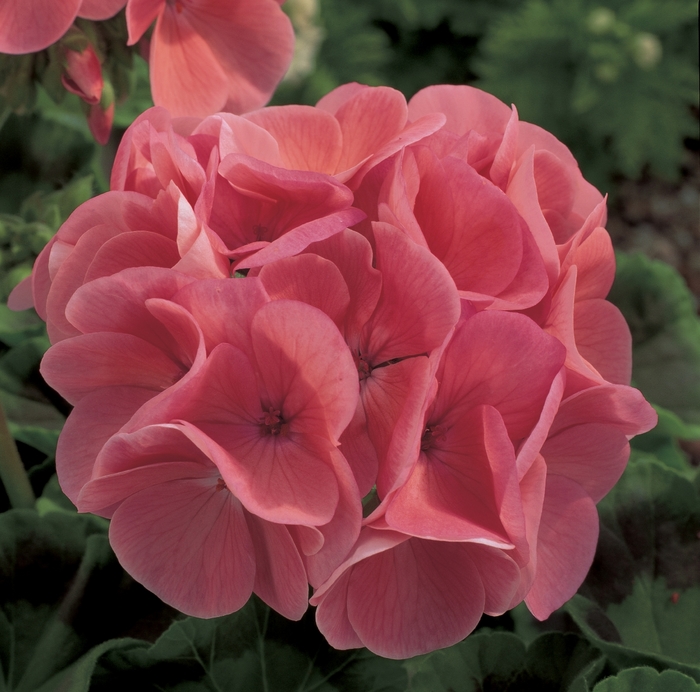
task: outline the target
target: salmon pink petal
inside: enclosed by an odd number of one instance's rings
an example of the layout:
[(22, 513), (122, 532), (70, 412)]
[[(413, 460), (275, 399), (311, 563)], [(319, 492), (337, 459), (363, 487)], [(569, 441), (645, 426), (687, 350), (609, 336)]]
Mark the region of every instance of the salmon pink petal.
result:
[(382, 274), (382, 292), (374, 313), (365, 328), (361, 344), (361, 354), (371, 365), (379, 365), (395, 358), (426, 354), (439, 346), (456, 323), (460, 313), (460, 304), (455, 285), (445, 267), (428, 251), (414, 243), (398, 229), (387, 224), (375, 223), (373, 227), (376, 246), (376, 267)]
[(598, 514), (594, 503), (585, 491), (575, 482), (562, 476), (548, 475), (546, 490), (537, 540), (537, 566), (534, 582), (525, 600), (532, 614), (542, 621), (574, 595), (583, 581), (592, 563), (598, 538)]
[(577, 267), (576, 301), (597, 298), (605, 298), (613, 284), (615, 273), (615, 258), (610, 237), (607, 231), (601, 227), (597, 227), (585, 241), (576, 249), (573, 260)]
[(511, 116), (511, 110), (502, 102), (490, 94), (470, 86), (437, 85), (422, 89), (413, 96), (408, 105), (409, 118), (413, 121), (429, 113), (441, 112), (448, 116), (444, 128), (461, 136), (472, 130), (482, 133), (493, 131), (500, 134), (504, 132)]
[(362, 518), (362, 505), (357, 485), (347, 461), (339, 451), (334, 451), (331, 456), (339, 487), (339, 500), (333, 519), (326, 524), (318, 527), (323, 539), (323, 545), (316, 551), (304, 557), (309, 583), (316, 588), (326, 581), (354, 546), (359, 535)]
[(250, 343), (250, 329), (253, 317), (259, 308), (270, 300), (259, 278), (249, 277), (244, 280), (236, 279), (219, 280), (213, 279), (196, 281), (185, 286), (172, 299), (187, 309), (193, 316), (203, 333), (207, 350), (211, 351), (219, 343), (228, 343), (247, 353), (252, 353), (252, 347)]
[(629, 384), (632, 372), (632, 340), (629, 328), (622, 314), (615, 305), (602, 299), (595, 298), (578, 302), (574, 306), (574, 331), (577, 349), (581, 356), (591, 363), (605, 380), (615, 384)]
[(75, 337), (58, 343), (48, 350), (42, 361), (41, 372), (48, 383), (70, 402), (74, 403), (96, 388), (113, 386), (138, 386), (158, 392), (165, 389), (182, 377), (184, 369), (159, 349), (149, 343), (129, 334), (94, 333)]
[(17, 54), (33, 53), (44, 49), (59, 40), (70, 26), (75, 18), (82, 0), (24, 0), (20, 2), (4, 2), (0, 4), (0, 53)]
[(343, 137), (340, 126), (335, 117), (321, 109), (298, 105), (290, 105), (282, 107), (269, 107), (247, 114), (245, 118), (265, 129), (274, 137), (278, 144), (282, 165), (287, 168), (308, 171), (315, 171), (331, 175), (337, 171), (343, 144)]
[[(507, 310), (522, 310), (538, 304), (546, 295), (549, 285), (545, 266), (534, 239), (525, 224), (521, 225), (523, 245), (523, 255), (521, 264), (517, 274), (509, 286), (498, 294), (489, 305), (490, 309)], [(460, 292), (461, 297), (469, 299), (466, 292)]]
[(63, 492), (76, 504), (82, 487), (90, 480), (97, 455), (109, 438), (120, 430), (140, 407), (154, 396), (153, 390), (131, 387), (115, 387), (100, 389), (88, 394), (79, 401), (69, 416), (59, 438), (56, 455), (56, 466)]
[(107, 19), (115, 15), (127, 4), (127, 0), (82, 0), (78, 15), (83, 18), (95, 21), (99, 21)]
[(363, 497), (369, 493), (377, 481), (377, 477), (379, 465), (377, 451), (368, 434), (367, 420), (363, 403), (359, 401), (353, 418), (344, 431), (340, 438), (340, 447), (351, 468), (358, 486), (360, 494)]
[(266, 417), (262, 407), (255, 375), (249, 358), (229, 344), (220, 344), (212, 353), (197, 374), (147, 411), (148, 420), (133, 420), (130, 426), (161, 422), (180, 421), (184, 427), (183, 432), (217, 465), (226, 484), (250, 512), (269, 521), (291, 524), (316, 525), (324, 524), (332, 519), (338, 500), (337, 482), (328, 457), (331, 445), (313, 429), (307, 430), (297, 424), (298, 432), (291, 430), (294, 420), (288, 415), (283, 401), (274, 404), (280, 412), (276, 421), (289, 421), (289, 429), (275, 433), (265, 423)]
[(229, 88), (227, 75), (208, 42), (192, 25), (188, 13), (178, 13), (163, 2), (164, 10), (160, 13), (151, 42), (149, 65), (153, 100), (156, 105), (165, 107), (175, 116), (191, 115), (201, 117), (223, 110), (227, 100)]
[(359, 90), (350, 98), (340, 105), (334, 114), (340, 126), (343, 137), (343, 148), (337, 167), (338, 172), (350, 169), (370, 156), (403, 130), (407, 120), (407, 107), (405, 99), (400, 92), (388, 87), (376, 87)]
[[(349, 620), (347, 611), (348, 599), (347, 590), (352, 572), (349, 570), (333, 581), (332, 587), (317, 600), (316, 621), (319, 630), (334, 649), (343, 650), (363, 647), (364, 645)], [(310, 603), (315, 604), (316, 595), (315, 594)]]
[(387, 551), (372, 556), (353, 566), (347, 589), (347, 608), (348, 620), (364, 645), (378, 655), (395, 659), (406, 658), (451, 645), (462, 639), (474, 629), (482, 615), (485, 602), (485, 593), (480, 575), (470, 556), (469, 547), (463, 544), (421, 540), (412, 538)]
[(520, 482), (520, 491), (525, 518), (526, 534), (525, 534), (528, 546), (527, 563), (521, 566), (520, 581), (509, 605), (510, 609), (522, 602), (530, 589), (534, 580), (537, 567), (537, 539), (541, 518), (547, 479), (547, 466), (543, 457), (539, 453), (522, 476)]
[(276, 261), (263, 267), (260, 272), (259, 277), (271, 299), (289, 299), (304, 302), (317, 308), (330, 317), (338, 327), (342, 329), (350, 299), (348, 288), (340, 271), (332, 262), (316, 255), (305, 254)]
[[(223, 108), (218, 109), (240, 114), (261, 107), (268, 101), (290, 64), (294, 48), (294, 33), (290, 20), (274, 0), (240, 0), (223, 2), (219, 0), (182, 1), (183, 12), (177, 17), (186, 17), (194, 29), (202, 36), (223, 69), (227, 79), (228, 97)], [(193, 84), (183, 83), (186, 88), (192, 89)], [(196, 74), (197, 80), (202, 79), (199, 69)], [(175, 15), (176, 10), (168, 8)], [(196, 54), (190, 58), (196, 60)]]
[(561, 431), (584, 422), (613, 425), (629, 437), (646, 432), (653, 428), (658, 420), (657, 414), (638, 390), (628, 386), (603, 384), (576, 393), (564, 400), (552, 425), (551, 434), (553, 436)]
[(340, 231), (361, 221), (364, 217), (364, 212), (351, 208), (328, 215), (323, 218), (305, 223), (285, 233), (275, 241), (262, 248), (249, 248), (257, 251), (235, 264), (236, 269), (256, 268), (277, 260), (300, 253), (312, 243), (329, 237)]
[(166, 4), (166, 0), (128, 0), (126, 10), (126, 17), (129, 37), (128, 45), (133, 45), (139, 40), (159, 14), (161, 13)]
[(75, 293), (66, 309), (68, 317), (82, 333), (99, 332), (127, 332), (139, 337), (166, 351), (177, 351), (172, 333), (154, 317), (145, 302), (150, 299), (169, 299), (181, 288), (192, 282), (192, 278), (168, 269), (148, 267), (128, 269), (111, 276), (97, 279), (82, 287)]
[(316, 104), (316, 108), (325, 111), (334, 115), (343, 104), (361, 92), (372, 88), (356, 82), (350, 82), (337, 87), (321, 98)]
[(469, 544), (470, 556), (480, 574), (485, 593), (484, 613), (491, 616), (499, 616), (512, 607), (511, 604), (520, 580), (520, 570), (516, 562), (503, 551), (488, 546), (471, 543)]
[(460, 323), (451, 343), (447, 347), (437, 374), (440, 385), (433, 415), (435, 419), (449, 421), (452, 412), (461, 411), (483, 404), (494, 406), (502, 416), (511, 438), (518, 440), (529, 434), (537, 421), (554, 379), (563, 364), (564, 350), (559, 342), (545, 333), (528, 318), (518, 314), (490, 311), (476, 314), (465, 322)]
[(490, 295), (497, 295), (513, 281), (521, 264), (523, 254), (521, 221), (514, 206), (500, 189), (479, 175), (467, 164), (453, 157), (447, 157), (440, 162), (428, 149), (422, 148), (418, 159), (421, 170), (421, 185), (416, 199), (414, 213), (431, 250), (446, 266), (459, 289)]
[(534, 147), (526, 152), (517, 164), (511, 176), (506, 192), (508, 197), (527, 224), (535, 240), (545, 264), (550, 281), (554, 282), (559, 273), (560, 264), (554, 238), (538, 202), (537, 191), (534, 168), (535, 155)]
[(85, 275), (84, 284), (94, 279), (115, 274), (123, 269), (134, 267), (145, 267), (149, 266), (169, 268), (176, 264), (180, 259), (176, 243), (160, 234), (146, 231), (135, 231), (127, 234), (123, 233), (109, 239), (98, 249)]
[(133, 433), (117, 433), (105, 443), (96, 460), (91, 481), (82, 488), (79, 498), (81, 511), (99, 511), (117, 505), (127, 497), (145, 488), (170, 480), (192, 478), (209, 478), (217, 472), (214, 464), (173, 425), (147, 426)]
[(316, 254), (334, 263), (341, 273), (349, 291), (350, 301), (346, 314), (345, 329), (346, 337), (356, 345), (361, 329), (370, 318), (379, 299), (382, 282), (381, 273), (373, 267), (373, 252), (370, 244), (360, 233), (346, 229), (323, 240), (308, 246), (306, 252)]
[[(359, 431), (359, 442), (353, 444), (361, 446), (363, 437), (368, 433), (378, 459), (379, 466), (376, 480), (379, 497), (384, 497), (395, 487), (405, 481), (416, 459), (423, 428), (424, 413), (429, 402), (429, 395), (433, 381), (433, 370), (427, 357), (407, 359), (373, 370), (370, 376), (361, 383), (361, 403), (366, 419), (366, 432)], [(348, 430), (343, 439), (350, 439), (352, 430)], [(355, 466), (362, 466), (362, 462), (355, 461)]]
[(424, 538), (451, 541), (467, 541), (508, 549), (524, 532), (523, 517), (519, 499), (514, 450), (498, 412), (491, 407), (481, 406), (452, 421), (450, 429), (431, 428), (430, 418), (422, 446), (424, 450), (405, 485), (401, 487), (388, 504), (385, 516), (388, 524), (401, 532)]
[(8, 297), (7, 304), (9, 309), (15, 311), (22, 311), (34, 307), (33, 286), (33, 280), (31, 275), (28, 276), (15, 286)]
[(541, 449), (550, 473), (569, 478), (577, 482), (591, 497), (594, 502), (600, 501), (618, 480), (624, 470), (631, 449), (624, 433), (614, 426), (597, 423), (584, 423), (567, 428), (549, 438)]
[(248, 514), (247, 520), (255, 555), (255, 574), (254, 591), (265, 603), (284, 616), (292, 620), (299, 620), (308, 607), (308, 586), (305, 569), (296, 546), (287, 527), (261, 520)]
[[(92, 228), (82, 235), (72, 251), (60, 265), (53, 279), (46, 303), (47, 317), (47, 330), (52, 343), (79, 333), (78, 329), (70, 322), (65, 313), (69, 301), (78, 289), (83, 285), (88, 268), (95, 255), (105, 242), (119, 234), (117, 228), (104, 224)], [(60, 247), (57, 242), (52, 251), (53, 256)]]
[(314, 307), (295, 301), (279, 300), (264, 304), (253, 318), (251, 336), (261, 377), (262, 390), (266, 405), (277, 407), (283, 405), (285, 418), (290, 424), (290, 431), (306, 430), (322, 437), (329, 435), (332, 441), (336, 441), (353, 417), (358, 400), (357, 370), (349, 350), (339, 331), (328, 317)]
[(227, 490), (218, 490), (216, 474), (209, 478), (191, 478), (167, 481), (144, 489), (127, 498), (116, 510), (110, 524), (110, 542), (122, 566), (137, 580), (167, 603), (189, 615), (207, 618), (228, 614), (241, 608), (252, 594), (256, 571), (253, 545), (242, 506)]

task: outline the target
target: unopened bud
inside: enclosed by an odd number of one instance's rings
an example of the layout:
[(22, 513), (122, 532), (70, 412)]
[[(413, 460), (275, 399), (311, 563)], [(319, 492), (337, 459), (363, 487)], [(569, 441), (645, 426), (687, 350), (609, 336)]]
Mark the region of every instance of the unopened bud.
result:
[(587, 25), (589, 30), (593, 33), (599, 35), (607, 33), (615, 26), (616, 21), (616, 17), (614, 12), (608, 8), (600, 7), (591, 11), (587, 19)]
[(647, 70), (651, 69), (657, 65), (661, 60), (663, 51), (661, 42), (657, 36), (653, 34), (645, 32), (641, 32), (634, 37), (632, 51), (633, 58), (636, 64), (641, 68)]

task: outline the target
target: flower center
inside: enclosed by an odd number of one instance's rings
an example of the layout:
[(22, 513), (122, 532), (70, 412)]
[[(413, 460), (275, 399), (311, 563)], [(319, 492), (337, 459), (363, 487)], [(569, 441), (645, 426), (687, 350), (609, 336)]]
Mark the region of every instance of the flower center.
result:
[(270, 406), (267, 412), (264, 413), (261, 422), (261, 426), (263, 434), (277, 436), (277, 435), (286, 436), (289, 429), (289, 424), (282, 418), (280, 410), (277, 410)]
[(357, 354), (353, 353), (354, 362), (357, 368), (360, 381), (367, 379), (370, 375), (372, 371), (372, 367), (358, 352)]
[(253, 227), (254, 232), (256, 241), (266, 241), (269, 234), (269, 229), (265, 226), (258, 224)]
[(227, 486), (223, 478), (219, 477), (217, 480), (216, 487), (216, 491), (218, 492), (224, 490), (228, 490)]
[(433, 447), (436, 442), (439, 441), (444, 440), (447, 430), (445, 426), (439, 425), (427, 426), (421, 438), (421, 443), (420, 447), (422, 451), (426, 451)]

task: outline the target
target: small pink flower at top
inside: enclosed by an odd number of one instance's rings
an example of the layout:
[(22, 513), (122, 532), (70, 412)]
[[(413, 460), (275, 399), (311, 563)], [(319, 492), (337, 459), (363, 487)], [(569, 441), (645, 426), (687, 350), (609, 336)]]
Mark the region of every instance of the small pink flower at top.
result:
[(60, 39), (72, 24), (76, 16), (94, 20), (102, 20), (113, 16), (126, 4), (125, 0), (4, 0), (0, 4), (0, 53), (21, 54), (36, 52), (46, 48)]
[(166, 107), (173, 115), (204, 116), (222, 110), (238, 113), (249, 111), (264, 105), (287, 70), (293, 54), (294, 34), (290, 21), (274, 0), (128, 0), (127, 19), (130, 46), (138, 41), (155, 19), (156, 23), (150, 44), (150, 68), (152, 95), (155, 103)]

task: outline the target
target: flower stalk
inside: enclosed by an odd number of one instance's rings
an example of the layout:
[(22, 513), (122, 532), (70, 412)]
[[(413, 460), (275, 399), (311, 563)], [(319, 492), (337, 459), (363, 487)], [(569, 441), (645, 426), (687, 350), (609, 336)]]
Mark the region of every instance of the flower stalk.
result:
[(35, 496), (25, 469), (18, 452), (16, 445), (10, 432), (5, 413), (0, 401), (0, 477), (7, 493), (12, 507), (17, 509), (22, 508), (33, 508), (35, 504)]

